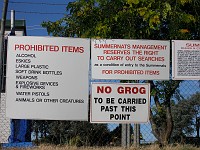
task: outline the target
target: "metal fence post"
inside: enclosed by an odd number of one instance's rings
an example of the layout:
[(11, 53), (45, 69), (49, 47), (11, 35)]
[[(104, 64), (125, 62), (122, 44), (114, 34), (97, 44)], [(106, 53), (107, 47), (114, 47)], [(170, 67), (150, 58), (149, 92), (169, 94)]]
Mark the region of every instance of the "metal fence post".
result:
[(141, 146), (140, 145), (140, 124), (137, 124), (137, 147)]
[(127, 135), (126, 124), (122, 124), (121, 135), (121, 145), (124, 149), (125, 148), (127, 147), (127, 137), (126, 139)]
[(121, 140), (122, 143), (121, 144), (123, 148), (129, 148), (130, 146), (130, 124), (122, 124), (122, 134), (121, 132), (122, 136), (122, 140), (121, 138), (122, 142)]
[(135, 147), (139, 147), (140, 143), (140, 124), (134, 124), (134, 145)]
[(127, 138), (126, 136), (127, 140), (127, 146), (129, 149), (130, 145), (130, 124), (127, 124)]

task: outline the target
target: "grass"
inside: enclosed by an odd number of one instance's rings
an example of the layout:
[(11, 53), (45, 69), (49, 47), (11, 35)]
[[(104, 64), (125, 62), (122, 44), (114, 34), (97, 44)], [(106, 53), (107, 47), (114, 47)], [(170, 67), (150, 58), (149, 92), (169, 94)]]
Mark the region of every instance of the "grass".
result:
[[(78, 147), (66, 146), (62, 146), (46, 145), (41, 145), (36, 147), (30, 148), (9, 148), (5, 150), (125, 150), (125, 148), (119, 147)], [(200, 148), (195, 147), (190, 145), (177, 145), (175, 146), (171, 145), (161, 148), (157, 145), (149, 145), (151, 146), (134, 147), (126, 148), (126, 150), (200, 150)]]

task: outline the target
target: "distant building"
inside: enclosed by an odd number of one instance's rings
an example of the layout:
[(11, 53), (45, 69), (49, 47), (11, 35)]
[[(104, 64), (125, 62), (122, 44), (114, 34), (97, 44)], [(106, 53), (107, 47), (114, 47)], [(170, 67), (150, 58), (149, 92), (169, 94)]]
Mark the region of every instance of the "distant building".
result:
[[(26, 36), (27, 35), (26, 28), (26, 21), (24, 20), (15, 20), (15, 35), (18, 36)], [(5, 36), (6, 36), (11, 33), (11, 21), (9, 20), (6, 21), (5, 32)]]
[[(4, 85), (0, 88), (2, 88), (2, 92), (5, 92), (6, 80), (6, 62), (7, 54), (6, 56), (7, 46), (7, 36), (25, 36), (27, 35), (26, 28), (26, 21), (24, 20), (15, 20), (15, 29), (14, 33), (12, 33), (11, 28), (11, 20), (6, 20), (5, 29), (5, 48), (3, 52), (3, 74), (2, 85)], [(0, 25), (1, 27), (1, 23)]]

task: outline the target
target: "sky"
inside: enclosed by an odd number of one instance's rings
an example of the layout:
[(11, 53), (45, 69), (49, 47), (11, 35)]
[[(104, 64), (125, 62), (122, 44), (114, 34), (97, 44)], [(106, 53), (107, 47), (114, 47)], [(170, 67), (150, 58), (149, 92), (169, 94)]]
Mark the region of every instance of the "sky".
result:
[[(54, 21), (58, 20), (62, 18), (67, 14), (66, 7), (69, 2), (72, 2), (76, 0), (9, 0), (8, 7), (7, 15), (7, 19), (10, 19), (11, 14), (10, 12), (11, 10), (15, 10), (15, 18), (16, 20), (20, 20), (22, 19), (26, 20), (27, 36), (48, 36), (46, 29), (41, 27), (41, 23), (44, 21)], [(0, 14), (0, 18), (2, 18), (2, 13), (4, 0), (0, 0), (0, 10), (1, 10)]]

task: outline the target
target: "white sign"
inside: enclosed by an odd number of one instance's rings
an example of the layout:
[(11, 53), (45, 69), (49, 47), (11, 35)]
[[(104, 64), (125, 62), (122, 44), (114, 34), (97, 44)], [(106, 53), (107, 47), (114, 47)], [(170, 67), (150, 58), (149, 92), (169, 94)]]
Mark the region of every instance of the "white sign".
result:
[(169, 66), (170, 46), (170, 41), (146, 40), (133, 40), (111, 39), (105, 40), (107, 39), (97, 40), (93, 39), (91, 42), (91, 46), (92, 74), (92, 79), (111, 79), (134, 80), (169, 80)]
[(11, 118), (18, 119), (40, 119), (63, 120), (88, 120), (88, 77), (90, 49), (90, 39), (69, 38), (35, 37), (21, 36), (23, 37), (8, 37), (7, 71), (6, 89), (7, 91), (7, 108), (6, 115)]
[(90, 114), (91, 112), (91, 117), (90, 119), (91, 123), (143, 123), (148, 122), (149, 118), (150, 104), (150, 84), (117, 84), (99, 84), (93, 83), (92, 85), (91, 106)]
[(6, 143), (10, 142), (8, 140), (11, 133), (10, 124), (10, 119), (6, 117), (6, 95), (5, 93), (1, 93), (1, 97), (0, 110), (0, 143)]
[(172, 43), (172, 51), (173, 55), (172, 59), (173, 77), (174, 80), (200, 80), (200, 41), (184, 40), (173, 40)]

